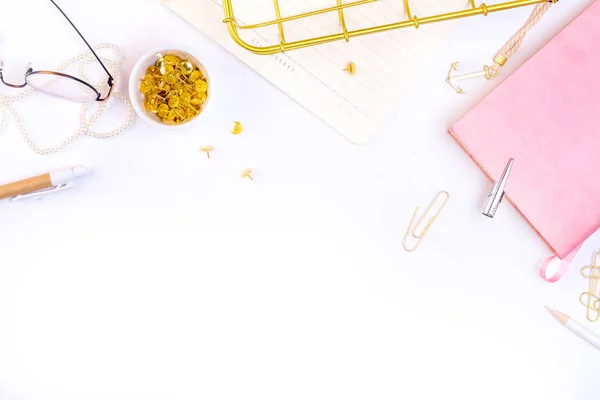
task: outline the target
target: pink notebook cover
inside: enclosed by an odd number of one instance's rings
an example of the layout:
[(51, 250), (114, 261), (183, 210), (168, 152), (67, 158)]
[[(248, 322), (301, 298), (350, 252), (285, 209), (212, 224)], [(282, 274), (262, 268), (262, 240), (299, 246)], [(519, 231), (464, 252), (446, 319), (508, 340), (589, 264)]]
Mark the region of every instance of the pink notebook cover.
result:
[(505, 192), (509, 199), (559, 257), (565, 257), (600, 227), (600, 1), (594, 3), (494, 91), (451, 127), (450, 132), (490, 179), (498, 181), (510, 157), (516, 160)]

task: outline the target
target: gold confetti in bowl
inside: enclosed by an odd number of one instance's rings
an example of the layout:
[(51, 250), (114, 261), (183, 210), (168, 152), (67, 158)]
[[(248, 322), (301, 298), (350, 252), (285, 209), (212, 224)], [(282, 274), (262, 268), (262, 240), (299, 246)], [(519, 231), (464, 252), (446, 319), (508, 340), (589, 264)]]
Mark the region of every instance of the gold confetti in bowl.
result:
[[(159, 128), (172, 130), (179, 129), (188, 128), (199, 121), (202, 116), (206, 114), (206, 109), (210, 106), (213, 87), (211, 76), (204, 65), (193, 55), (194, 50), (180, 46), (176, 48), (157, 48), (149, 51), (140, 58), (134, 66), (129, 81), (129, 94), (133, 107), (140, 118), (150, 125)], [(147, 68), (154, 65), (158, 58), (158, 54), (166, 55), (173, 54), (183, 59), (187, 59), (195, 66), (202, 71), (208, 84), (208, 88), (206, 101), (202, 105), (200, 111), (196, 116), (190, 119), (176, 124), (164, 123), (158, 115), (147, 110), (144, 106), (145, 96), (140, 90), (140, 84), (144, 78)]]

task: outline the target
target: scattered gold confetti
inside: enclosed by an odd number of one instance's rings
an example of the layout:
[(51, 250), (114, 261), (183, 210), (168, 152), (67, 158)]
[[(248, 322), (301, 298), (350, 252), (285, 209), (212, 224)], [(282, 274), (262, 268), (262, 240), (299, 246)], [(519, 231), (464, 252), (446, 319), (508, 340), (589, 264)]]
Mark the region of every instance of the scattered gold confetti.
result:
[(230, 132), (235, 135), (242, 133), (243, 129), (242, 123), (235, 121), (231, 123), (230, 128)]
[(252, 171), (253, 170), (249, 168), (242, 171), (241, 176), (241, 178), (248, 178), (253, 181), (253, 179), (251, 175)]
[(353, 62), (350, 62), (346, 68), (343, 70), (349, 73), (351, 75), (355, 75), (357, 71), (356, 66), (357, 65)]
[(207, 146), (203, 146), (199, 149), (203, 152), (207, 154), (208, 159), (210, 159), (210, 152), (214, 150), (214, 147), (209, 145), (205, 145)]

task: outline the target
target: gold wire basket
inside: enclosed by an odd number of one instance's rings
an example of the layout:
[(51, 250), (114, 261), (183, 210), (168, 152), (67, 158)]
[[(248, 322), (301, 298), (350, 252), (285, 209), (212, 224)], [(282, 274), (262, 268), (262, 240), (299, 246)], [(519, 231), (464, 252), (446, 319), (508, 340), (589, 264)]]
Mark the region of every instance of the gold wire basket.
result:
[[(235, 17), (232, 0), (223, 0), (223, 5), (225, 16), (223, 21), (226, 25), (231, 36), (237, 44), (254, 53), (262, 55), (269, 55), (342, 40), (348, 42), (350, 38), (398, 29), (410, 27), (418, 28), (422, 25), (479, 15), (486, 16), (490, 13), (546, 2), (553, 2), (557, 0), (518, 0), (489, 5), (482, 3), (477, 7), (474, 0), (469, 0), (470, 6), (469, 8), (447, 13), (419, 18), (411, 13), (410, 0), (404, 0), (405, 18), (393, 23), (352, 30), (348, 29), (345, 21), (344, 10), (353, 7), (359, 7), (379, 0), (355, 0), (344, 3), (340, 0), (336, 0), (337, 5), (294, 15), (282, 16), (280, 7), (279, 0), (273, 0), (276, 19), (248, 25), (239, 25)], [(328, 13), (338, 13), (341, 28), (339, 33), (332, 34), (286, 42), (284, 24), (290, 22), (322, 15)], [(240, 37), (240, 30), (256, 30), (273, 26), (277, 26), (280, 40), (279, 44), (264, 46), (256, 46), (248, 43)]]

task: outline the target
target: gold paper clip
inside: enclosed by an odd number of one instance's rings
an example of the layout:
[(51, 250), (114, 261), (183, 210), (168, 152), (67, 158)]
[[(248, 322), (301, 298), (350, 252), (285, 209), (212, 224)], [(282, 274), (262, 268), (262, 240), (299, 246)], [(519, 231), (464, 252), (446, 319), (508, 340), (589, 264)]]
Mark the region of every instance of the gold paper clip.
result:
[(582, 268), (581, 272), (583, 277), (587, 279), (596, 280), (600, 279), (600, 266), (586, 266)]
[(593, 265), (589, 266), (585, 266), (580, 270), (583, 277), (589, 280), (588, 291), (581, 294), (579, 299), (581, 304), (587, 309), (587, 319), (591, 322), (597, 322), (600, 318), (600, 311), (599, 307), (600, 303), (600, 297), (598, 297), (598, 286), (600, 278), (600, 252), (595, 253)]
[(600, 310), (598, 307), (600, 304), (600, 298), (593, 294), (589, 292), (585, 292), (580, 294), (579, 300), (582, 305), (586, 308), (587, 312), (586, 317), (591, 322), (597, 322), (600, 318)]
[[(450, 197), (449, 193), (445, 191), (440, 191), (430, 204), (425, 212), (413, 228), (414, 223), (418, 213), (419, 207), (416, 208), (404, 237), (403, 245), (405, 250), (408, 252), (412, 252), (416, 250), (421, 242), (436, 219), (446, 205)], [(446, 197), (439, 208), (429, 220), (425, 226), (423, 227), (424, 220), (438, 201), (438, 199)], [(408, 247), (408, 240), (411, 235), (417, 240), (415, 245), (412, 247)]]

